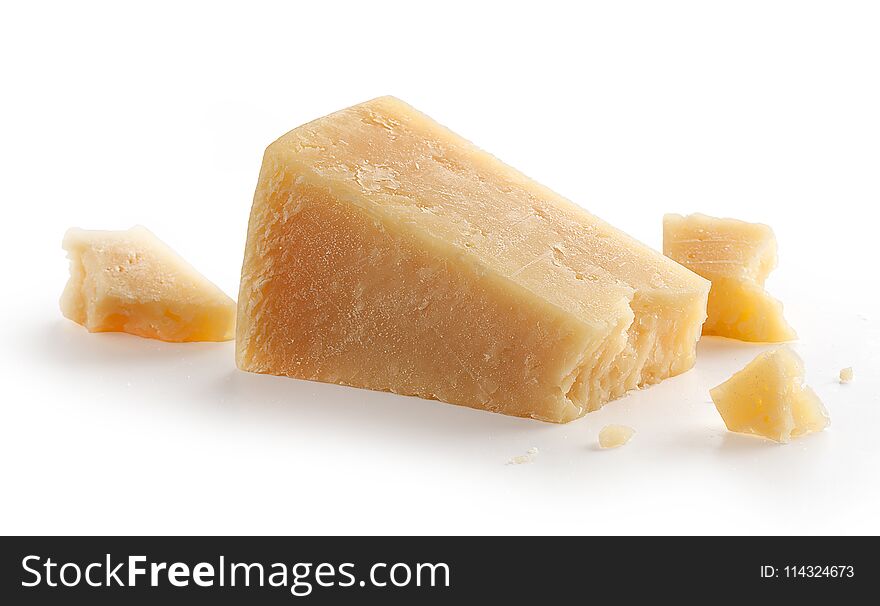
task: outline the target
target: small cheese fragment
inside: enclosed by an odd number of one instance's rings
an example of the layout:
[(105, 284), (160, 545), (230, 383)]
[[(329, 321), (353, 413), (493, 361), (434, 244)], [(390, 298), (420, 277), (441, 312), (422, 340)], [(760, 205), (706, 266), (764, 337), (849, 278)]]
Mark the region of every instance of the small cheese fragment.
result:
[(708, 303), (708, 318), (703, 327), (703, 334), (722, 336), (744, 341), (763, 342), (780, 342), (795, 339), (797, 334), (784, 320), (782, 303), (768, 295), (764, 289), (765, 280), (777, 264), (776, 239), (770, 226), (731, 219), (721, 219), (695, 213), (686, 217), (670, 214), (664, 217), (663, 253), (712, 282)]
[(628, 426), (616, 424), (609, 424), (602, 428), (599, 434), (599, 444), (602, 449), (615, 448), (622, 446), (629, 442), (635, 432), (633, 428)]
[(848, 368), (841, 369), (839, 373), (839, 383), (848, 383), (852, 381), (854, 376), (853, 367), (846, 367)]
[(803, 384), (804, 370), (803, 362), (790, 347), (781, 347), (759, 355), (742, 370), (709, 392), (729, 431), (758, 435), (783, 443), (788, 442), (790, 438), (821, 430), (830, 425), (830, 418), (824, 406), (811, 388)]
[(240, 369), (418, 396), (486, 410), (554, 422), (568, 422), (637, 387), (648, 385), (690, 369), (705, 312), (709, 283), (494, 158), (397, 99), (384, 97), (329, 115), (289, 132), (266, 149), (251, 214), (241, 280), (237, 336), (237, 362)]
[(234, 338), (235, 302), (200, 274), (153, 234), (142, 226), (125, 231), (88, 231), (74, 228), (67, 231), (62, 244), (70, 260), (70, 277), (60, 300), (63, 315), (84, 326), (91, 332), (124, 332), (144, 337), (176, 342), (199, 341), (225, 341)]
[(507, 465), (519, 465), (532, 462), (534, 458), (539, 452), (538, 448), (534, 447), (530, 447), (526, 452), (526, 454), (522, 455), (518, 455), (513, 457), (508, 461)]

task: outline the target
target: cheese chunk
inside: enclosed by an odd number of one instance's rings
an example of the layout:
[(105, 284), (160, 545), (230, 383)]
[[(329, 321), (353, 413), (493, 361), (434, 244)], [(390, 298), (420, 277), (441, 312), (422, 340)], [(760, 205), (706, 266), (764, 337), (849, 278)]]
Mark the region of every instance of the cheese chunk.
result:
[(759, 355), (742, 370), (709, 392), (729, 431), (758, 435), (780, 442), (788, 442), (790, 438), (821, 430), (831, 424), (828, 413), (813, 390), (803, 384), (804, 368), (802, 360), (788, 347), (781, 347)]
[(852, 367), (848, 367), (840, 370), (839, 373), (839, 382), (843, 384), (848, 383), (852, 381), (854, 376), (854, 372)]
[(125, 231), (90, 231), (71, 229), (64, 235), (63, 246), (70, 260), (70, 277), (61, 298), (61, 309), (64, 316), (84, 326), (91, 332), (125, 332), (144, 337), (176, 342), (193, 341), (225, 341), (234, 338), (235, 302), (200, 274), (149, 231), (141, 226)]
[(603, 427), (599, 434), (599, 441), (600, 447), (604, 449), (615, 448), (622, 446), (629, 442), (636, 430), (628, 426), (615, 424), (610, 424)]
[(767, 294), (763, 287), (766, 279), (777, 263), (775, 236), (769, 226), (730, 219), (720, 219), (698, 214), (685, 217), (670, 214), (664, 217), (663, 253), (712, 282), (708, 303), (708, 318), (703, 327), (703, 334), (728, 337), (744, 341), (765, 342), (780, 342), (795, 339), (797, 335), (784, 319), (782, 303)]
[(397, 99), (384, 97), (333, 114), (290, 131), (266, 149), (252, 209), (241, 280), (237, 336), (237, 361), (240, 369), (419, 396), (486, 410), (556, 422), (573, 420), (634, 388), (651, 384), (691, 368), (704, 314), (709, 283), (504, 164)]

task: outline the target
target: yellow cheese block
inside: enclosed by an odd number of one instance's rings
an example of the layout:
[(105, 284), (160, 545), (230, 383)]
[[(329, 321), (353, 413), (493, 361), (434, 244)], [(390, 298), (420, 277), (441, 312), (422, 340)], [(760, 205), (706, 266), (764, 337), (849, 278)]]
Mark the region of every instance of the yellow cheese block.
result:
[(804, 385), (804, 366), (802, 360), (788, 347), (782, 347), (761, 354), (740, 371), (709, 392), (729, 431), (758, 435), (780, 442), (788, 442), (790, 438), (821, 430), (830, 425), (830, 418), (822, 403), (810, 387)]
[(266, 149), (251, 214), (240, 288), (236, 362), (245, 370), (396, 392), (509, 414), (556, 422), (570, 421), (631, 390), (690, 369), (705, 312), (709, 283), (494, 158), (396, 98), (384, 97), (333, 114), (290, 131)]
[(703, 327), (703, 334), (722, 336), (744, 341), (763, 342), (780, 342), (795, 339), (797, 334), (784, 319), (782, 303), (767, 294), (764, 288), (765, 279), (776, 266), (777, 258), (775, 237), (769, 226), (730, 219), (721, 219), (699, 214), (684, 216), (670, 214), (664, 217), (663, 253), (712, 282), (708, 303), (708, 317)]
[(234, 338), (235, 302), (200, 274), (149, 231), (141, 226), (125, 231), (89, 231), (71, 228), (65, 235), (63, 245), (70, 260), (70, 277), (61, 299), (61, 310), (66, 317), (84, 326), (91, 332), (125, 332), (139, 336), (175, 342), (194, 341), (225, 341)]

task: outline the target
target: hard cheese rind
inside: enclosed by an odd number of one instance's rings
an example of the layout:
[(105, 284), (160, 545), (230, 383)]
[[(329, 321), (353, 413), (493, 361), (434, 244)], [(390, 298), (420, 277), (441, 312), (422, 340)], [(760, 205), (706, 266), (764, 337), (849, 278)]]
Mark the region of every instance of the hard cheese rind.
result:
[(148, 230), (141, 226), (125, 231), (90, 231), (72, 228), (65, 234), (63, 245), (70, 259), (70, 277), (61, 299), (61, 310), (66, 317), (84, 326), (91, 332), (125, 332), (139, 336), (175, 342), (194, 341), (225, 341), (234, 338), (235, 302), (193, 268)]
[(821, 430), (830, 425), (830, 419), (826, 410), (813, 390), (803, 384), (804, 368), (802, 360), (789, 347), (781, 347), (759, 355), (742, 370), (709, 392), (729, 431), (758, 435), (780, 442), (788, 442), (790, 438)]
[(289, 132), (266, 149), (251, 215), (241, 281), (237, 337), (237, 362), (245, 370), (389, 391), (547, 421), (568, 422), (633, 389), (690, 369), (704, 316), (709, 283), (539, 185), (397, 99), (385, 97), (332, 114)]
[(797, 335), (784, 319), (782, 303), (767, 294), (764, 288), (765, 279), (775, 267), (777, 260), (775, 235), (769, 226), (730, 219), (721, 219), (699, 214), (684, 216), (671, 214), (664, 217), (663, 253), (712, 282), (708, 303), (708, 317), (703, 327), (703, 334), (720, 336), (754, 342), (781, 342), (795, 339)]

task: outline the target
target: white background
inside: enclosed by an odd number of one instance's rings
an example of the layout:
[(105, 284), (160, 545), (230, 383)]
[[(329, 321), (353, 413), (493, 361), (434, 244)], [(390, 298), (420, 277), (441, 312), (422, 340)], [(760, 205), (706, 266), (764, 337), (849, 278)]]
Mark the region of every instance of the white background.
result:
[[(880, 6), (871, 2), (444, 2), (117, 3), (7, 2), (0, 11), (0, 194), (4, 211), (0, 432), (0, 532), (15, 533), (873, 533), (879, 532), (880, 318), (877, 235), (880, 179)], [(769, 223), (779, 237), (780, 265), (768, 284), (802, 338), (795, 346), (807, 362), (808, 380), (826, 403), (834, 424), (828, 431), (783, 446), (727, 433), (706, 392), (766, 347), (705, 338), (695, 370), (560, 427), (416, 399), (239, 372), (233, 363), (233, 344), (166, 344), (124, 335), (94, 335), (62, 318), (56, 302), (68, 275), (60, 238), (67, 227), (117, 229), (143, 223), (235, 297), (252, 194), (265, 145), (291, 128), (329, 112), (384, 94), (399, 96), (513, 165), (657, 248), (663, 212), (701, 212)], [(625, 449), (599, 451), (596, 434), (609, 421), (630, 424), (638, 433)], [(533, 463), (511, 467), (504, 463), (534, 446), (541, 450)], [(837, 372), (848, 365), (856, 369), (852, 384), (838, 385)]]

